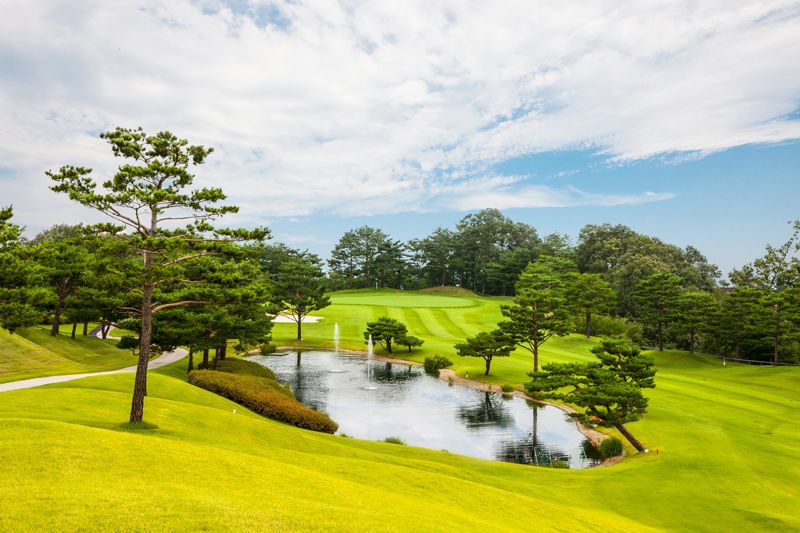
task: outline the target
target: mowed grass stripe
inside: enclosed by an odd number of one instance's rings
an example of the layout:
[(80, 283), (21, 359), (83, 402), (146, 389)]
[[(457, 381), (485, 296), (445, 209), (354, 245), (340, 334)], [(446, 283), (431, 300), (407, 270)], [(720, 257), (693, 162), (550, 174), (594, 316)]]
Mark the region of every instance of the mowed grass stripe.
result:
[(433, 337), (439, 340), (444, 340), (452, 337), (449, 331), (436, 318), (434, 314), (436, 310), (432, 308), (422, 308), (417, 310), (420, 318), (425, 324)]
[(457, 324), (451, 317), (448, 309), (437, 309), (431, 309), (434, 318), (448, 334), (449, 338), (456, 340), (461, 340), (469, 336), (462, 327)]
[(424, 337), (431, 337), (433, 335), (426, 322), (422, 320), (418, 311), (414, 308), (403, 308), (403, 315), (402, 320), (407, 324), (410, 334), (421, 338)]

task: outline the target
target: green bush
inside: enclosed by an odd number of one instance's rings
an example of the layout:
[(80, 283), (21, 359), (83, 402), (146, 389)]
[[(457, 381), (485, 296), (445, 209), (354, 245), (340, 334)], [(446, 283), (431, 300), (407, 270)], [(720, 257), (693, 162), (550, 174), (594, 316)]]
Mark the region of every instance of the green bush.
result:
[(388, 437), (384, 439), (384, 442), (389, 443), (403, 445), (407, 443), (399, 437), (394, 437)]
[(428, 374), (438, 375), (438, 370), (452, 366), (452, 361), (445, 357), (440, 355), (433, 355), (425, 358), (424, 362), (424, 366), (425, 372), (430, 373)]
[(510, 393), (514, 391), (514, 387), (511, 385), (507, 384), (503, 384), (501, 387), (502, 392), (506, 393)]
[(269, 343), (264, 343), (259, 346), (261, 356), (262, 355), (268, 355), (277, 351), (277, 348), (275, 344)]
[(601, 442), (598, 448), (599, 453), (602, 459), (606, 459), (608, 458), (622, 455), (623, 451), (623, 444), (621, 440), (615, 437), (609, 437)]
[[(613, 317), (605, 315), (597, 315), (592, 318), (592, 335), (596, 336), (607, 337), (624, 336), (629, 338), (638, 344), (641, 343), (643, 335), (643, 328), (641, 324), (630, 319), (618, 317)], [(578, 326), (576, 323), (575, 331), (579, 333), (583, 333), (586, 324)]]
[(568, 469), (570, 468), (569, 463), (561, 459), (556, 459), (554, 460), (553, 460), (550, 466), (553, 468), (562, 469)]
[[(276, 379), (275, 374), (268, 368), (260, 364), (242, 359), (228, 358), (230, 359), (219, 360), (215, 369), (213, 367), (213, 361), (209, 362), (209, 369), (241, 375), (248, 375), (272, 380)], [(202, 361), (198, 366), (198, 369), (203, 369)]]
[(303, 428), (332, 434), (338, 429), (338, 425), (325, 414), (311, 409), (298, 402), (280, 390), (281, 386), (275, 381), (259, 377), (209, 370), (196, 370), (189, 374), (189, 383), (229, 399), (254, 411), (269, 418), (294, 425)]

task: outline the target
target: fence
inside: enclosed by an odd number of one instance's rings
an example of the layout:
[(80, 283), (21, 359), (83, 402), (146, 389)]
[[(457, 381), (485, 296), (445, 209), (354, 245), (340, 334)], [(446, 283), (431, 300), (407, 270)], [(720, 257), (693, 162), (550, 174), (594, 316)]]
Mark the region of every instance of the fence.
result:
[(744, 364), (762, 366), (800, 366), (800, 363), (794, 363), (778, 362), (777, 364), (770, 361), (754, 360), (734, 358), (729, 357), (710, 354), (702, 354), (707, 356), (712, 357), (723, 360), (723, 365), (727, 362), (741, 363)]

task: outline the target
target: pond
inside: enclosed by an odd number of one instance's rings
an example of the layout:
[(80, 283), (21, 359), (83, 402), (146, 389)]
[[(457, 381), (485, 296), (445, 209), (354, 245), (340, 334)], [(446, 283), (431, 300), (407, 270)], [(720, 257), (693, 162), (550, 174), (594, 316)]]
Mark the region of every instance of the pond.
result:
[(367, 360), (363, 357), (318, 351), (292, 352), (285, 355), (257, 356), (248, 359), (264, 365), (274, 371), (279, 381), (290, 384), (298, 400), (315, 409), (327, 412), (339, 425), (339, 432), (361, 439), (382, 440), (388, 437), (400, 437), (406, 444), (482, 458), (509, 462), (547, 466), (557, 459), (568, 462), (571, 468), (586, 468), (600, 463), (585, 436), (579, 432), (575, 423), (561, 410), (553, 406), (541, 405), (519, 398), (453, 385), (428, 375), (419, 368), (401, 364)]

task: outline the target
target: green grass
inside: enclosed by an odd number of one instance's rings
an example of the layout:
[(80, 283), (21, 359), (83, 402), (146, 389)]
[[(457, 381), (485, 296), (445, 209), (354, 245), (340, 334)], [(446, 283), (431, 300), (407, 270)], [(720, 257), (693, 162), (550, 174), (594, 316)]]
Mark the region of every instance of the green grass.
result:
[(22, 329), (14, 335), (0, 329), (0, 383), (36, 377), (110, 370), (121, 368), (135, 364), (136, 360), (131, 351), (118, 349), (115, 345), (116, 341), (79, 336), (72, 340), (68, 333), (53, 337), (49, 335), (49, 325)]
[[(333, 324), (338, 323), (340, 327), (340, 344), (343, 349), (366, 350), (363, 335), (366, 323), (382, 316), (394, 317), (408, 326), (409, 333), (423, 339), (426, 343), (409, 354), (404, 347), (395, 347), (393, 356), (420, 362), (427, 356), (437, 354), (445, 355), (455, 363), (452, 368), (460, 377), (468, 373), (470, 377), (499, 385), (507, 383), (519, 385), (527, 379), (526, 373), (532, 370), (532, 357), (529, 352), (519, 349), (510, 358), (499, 358), (492, 362), (491, 376), (483, 378), (484, 366), (482, 359), (458, 357), (452, 345), (477, 332), (493, 329), (502, 318), (499, 306), (510, 303), (510, 297), (481, 297), (462, 289), (437, 288), (423, 291), (369, 290), (335, 292), (331, 296), (332, 305), (313, 314), (324, 318), (318, 322), (303, 325), (303, 342), (296, 342), (296, 324), (275, 324), (273, 331), (274, 342), (280, 346), (296, 346), (308, 348), (333, 348)], [(543, 360), (572, 360), (576, 357), (586, 361), (594, 357), (588, 352), (594, 341), (588, 341), (581, 335), (573, 335), (566, 338), (554, 340), (544, 346)], [(375, 353), (384, 354), (378, 347)], [(461, 301), (459, 306), (451, 301)], [(442, 302), (452, 302), (448, 307)]]
[[(653, 451), (624, 459), (617, 465), (585, 471), (557, 470), (483, 461), (430, 450), (317, 434), (266, 420), (234, 404), (185, 383), (185, 360), (155, 371), (149, 380), (145, 419), (151, 425), (141, 430), (125, 426), (133, 375), (104, 376), (0, 395), (0, 530), (165, 530), (468, 531), (485, 530), (514, 531), (636, 531), (661, 530), (704, 531), (800, 531), (797, 505), (800, 500), (800, 396), (800, 369), (722, 365), (715, 359), (678, 352), (655, 353), (658, 371), (646, 418), (628, 427)], [(499, 300), (467, 297), (479, 305), (415, 309), (422, 316), (440, 309), (463, 331), (492, 321)], [(407, 308), (384, 304), (367, 307), (337, 303), (324, 312), (350, 334), (350, 345), (363, 325), (348, 323), (345, 314), (358, 321), (379, 312), (404, 313)], [(576, 336), (549, 341), (542, 360), (589, 360), (589, 342)], [(523, 382), (530, 360), (521, 353), (495, 364), (506, 382)], [(306, 343), (316, 342), (333, 324), (309, 326)], [(433, 337), (430, 344), (439, 344), (444, 352), (448, 337)], [(445, 332), (452, 327), (442, 316), (436, 327)], [(484, 310), (468, 321), (459, 313)]]

